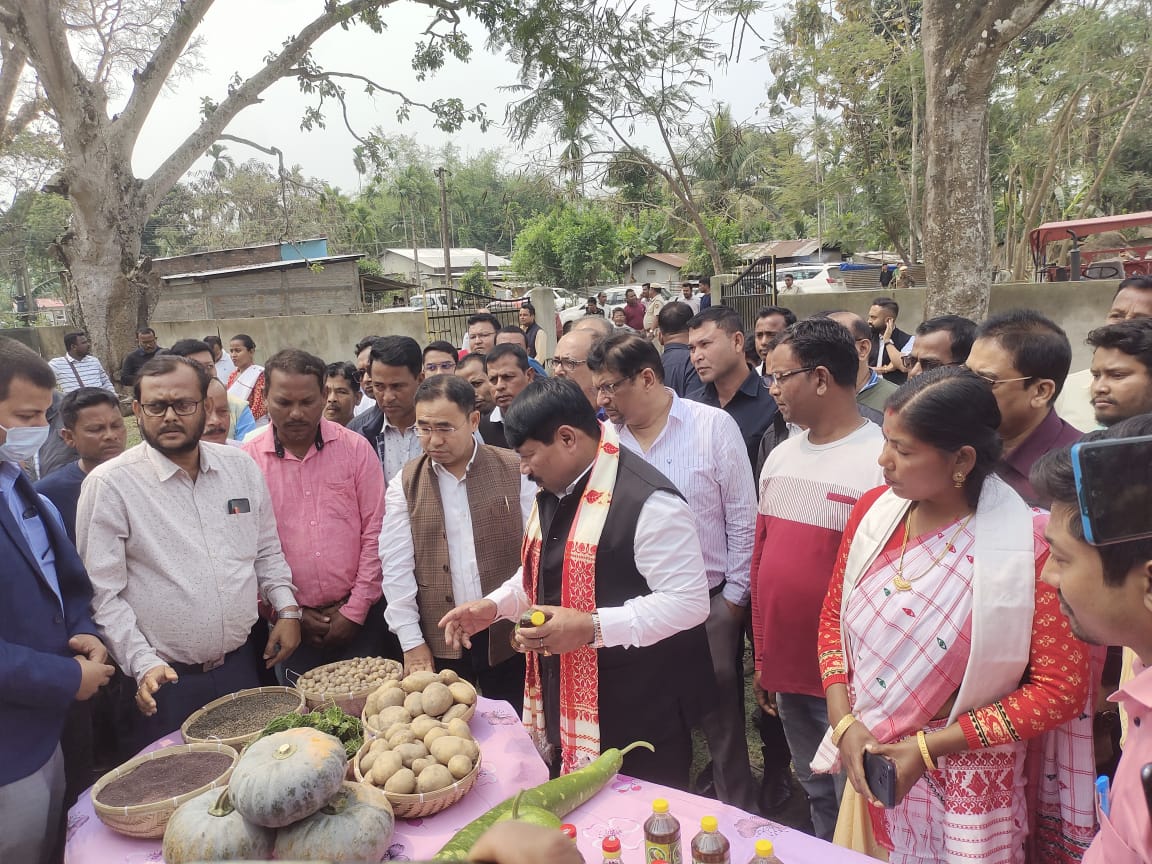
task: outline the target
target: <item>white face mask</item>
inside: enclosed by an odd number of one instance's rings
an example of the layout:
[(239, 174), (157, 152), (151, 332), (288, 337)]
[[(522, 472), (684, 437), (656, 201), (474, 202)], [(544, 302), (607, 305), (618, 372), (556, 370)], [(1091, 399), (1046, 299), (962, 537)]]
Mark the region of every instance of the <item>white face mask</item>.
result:
[(17, 427), (10, 428), (0, 425), (0, 429), (6, 433), (6, 441), (0, 445), (0, 461), (22, 462), (33, 458), (49, 437), (49, 426)]

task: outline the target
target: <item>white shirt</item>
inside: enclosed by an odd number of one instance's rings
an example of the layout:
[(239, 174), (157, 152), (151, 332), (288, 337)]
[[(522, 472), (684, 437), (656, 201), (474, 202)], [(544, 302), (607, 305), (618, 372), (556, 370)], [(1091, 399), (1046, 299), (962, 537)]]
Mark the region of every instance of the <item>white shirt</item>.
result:
[(270, 495), (260, 469), (246, 453), (229, 446), (200, 442), (200, 469), (195, 480), (146, 442), (91, 470), (83, 485), (77, 511), (77, 544), (93, 586), (92, 616), (117, 664), (139, 681), (147, 670), (168, 661), (195, 664), (216, 660), (243, 645), (256, 618), (258, 597), (277, 609), (295, 604), (291, 573), (282, 552)]
[(236, 368), (234, 363), (229, 354), (225, 351), (221, 355), (219, 359), (214, 362), (217, 379), (226, 385), (231, 374)]
[[(388, 486), (385, 498), (385, 515), (380, 536), (380, 554), (383, 571), (383, 589), (387, 602), (385, 617), (390, 629), (396, 634), (405, 652), (424, 644), (417, 599), (417, 585), (414, 572), (415, 562), (409, 510), (403, 484), (395, 478)], [(431, 463), (438, 482), (444, 516), (443, 520), (450, 564), (454, 603), (458, 605), (479, 599), (483, 596), (476, 554), (472, 520), (467, 490), (467, 478), (476, 454), (475, 448), (463, 479), (459, 479), (436, 462)], [(523, 524), (527, 524), (538, 490), (537, 485), (521, 474), (519, 501)]]
[[(687, 500), (699, 540), (710, 590), (727, 580), (722, 592), (726, 600), (736, 605), (747, 605), (750, 594), (750, 570), (756, 523), (756, 490), (746, 466), (731, 456), (746, 447), (737, 422), (723, 410), (678, 397), (671, 389), (664, 388), (673, 400), (665, 425), (646, 453), (627, 425), (618, 428), (621, 444), (639, 455), (668, 478)], [(665, 529), (665, 536), (688, 529), (687, 525), (669, 524)]]
[(366, 395), (360, 390), (360, 397), (358, 402), (354, 409), (354, 417), (360, 415), (369, 410), (376, 405), (374, 398)]
[[(598, 609), (604, 646), (646, 647), (704, 622), (710, 611), (710, 601), (699, 541), (695, 531), (667, 532), (667, 526), (672, 524), (691, 525), (691, 510), (681, 498), (666, 492), (656, 491), (646, 500), (637, 521), (635, 537), (635, 565), (653, 593), (629, 599), (623, 606)], [(523, 589), (523, 573), (520, 567), (515, 574), (486, 598), (496, 603), (498, 618), (514, 621), (531, 606)], [(571, 485), (562, 498), (573, 490)]]
[(97, 357), (90, 354), (78, 360), (67, 354), (52, 359), (48, 362), (57, 379), (57, 387), (62, 393), (66, 394), (82, 387), (97, 387), (116, 393), (115, 388)]

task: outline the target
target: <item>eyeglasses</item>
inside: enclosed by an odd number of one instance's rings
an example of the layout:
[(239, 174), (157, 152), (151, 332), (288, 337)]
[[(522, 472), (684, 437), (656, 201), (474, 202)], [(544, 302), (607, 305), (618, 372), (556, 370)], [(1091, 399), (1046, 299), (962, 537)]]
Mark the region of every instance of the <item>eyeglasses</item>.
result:
[(440, 363), (426, 363), (424, 366), (425, 371), (431, 373), (453, 371), (456, 367), (456, 363), (453, 361), (445, 361)]
[(993, 389), (1000, 384), (1031, 380), (1035, 376), (1023, 376), (1006, 379), (997, 379), (975, 372), (976, 375), (987, 382)]
[(157, 418), (165, 416), (170, 408), (177, 416), (189, 416), (195, 414), (202, 402), (201, 400), (180, 400), (173, 402), (149, 402), (139, 404), (145, 416)]
[(445, 424), (438, 424), (431, 426), (417, 424), (415, 428), (415, 435), (421, 439), (426, 439), (434, 434), (441, 437), (446, 437), (452, 435), (458, 431), (457, 427), (452, 426)]
[(554, 369), (561, 367), (566, 371), (570, 372), (575, 371), (578, 367), (587, 363), (587, 360), (580, 360), (568, 357), (554, 357), (549, 360), (549, 365)]
[(804, 367), (776, 373), (769, 373), (764, 376), (764, 381), (769, 388), (777, 384), (782, 382), (788, 378), (798, 374), (814, 371), (815, 367)]
[(960, 362), (944, 362), (935, 358), (927, 357), (918, 357), (914, 355), (906, 355), (904, 359), (905, 368), (911, 369), (919, 364), (922, 372), (927, 372), (939, 368), (962, 365)]
[(474, 332), (470, 331), (468, 335), (470, 339), (486, 339), (495, 337), (495, 331), (488, 331)]
[(614, 382), (605, 383), (596, 386), (596, 391), (598, 395), (614, 396), (618, 388), (622, 385), (632, 380), (635, 375), (622, 378)]

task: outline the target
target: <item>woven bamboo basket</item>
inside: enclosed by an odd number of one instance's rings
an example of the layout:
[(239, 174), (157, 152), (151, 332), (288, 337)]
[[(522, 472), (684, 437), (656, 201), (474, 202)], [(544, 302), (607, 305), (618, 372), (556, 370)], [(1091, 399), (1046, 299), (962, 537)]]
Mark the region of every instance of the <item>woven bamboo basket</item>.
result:
[[(360, 715), (362, 726), (366, 737), (371, 738), (382, 736), (381, 735), (388, 730), (377, 728), (370, 723), (366, 709), (362, 709)], [(469, 723), (474, 716), (476, 711), (476, 703), (471, 704), (468, 709), (459, 718)]]
[[(380, 681), (364, 689), (356, 691), (322, 691), (310, 689), (311, 681), (302, 676), (294, 682), (296, 689), (303, 693), (309, 711), (332, 705), (338, 706), (345, 712), (354, 716), (361, 714), (369, 694), (384, 682)], [(402, 676), (403, 666), (396, 661), (386, 660), (387, 665), (394, 666), (395, 671)], [(316, 668), (319, 669), (331, 669), (349, 661), (339, 661)]]
[[(381, 789), (392, 806), (396, 817), (412, 819), (430, 817), (461, 801), (475, 784), (482, 760), (482, 754), (469, 774), (445, 788), (432, 793), (402, 794), (387, 792)], [(371, 785), (364, 777), (360, 769), (360, 759), (366, 752), (372, 741), (366, 741), (353, 761), (354, 775), (357, 781)]]
[(219, 698), (207, 704), (192, 714), (182, 725), (180, 730), (186, 743), (219, 743), (231, 746), (238, 750), (259, 737), (263, 727), (242, 735), (226, 738), (202, 738), (189, 735), (189, 729), (201, 717), (216, 707), (241, 698), (263, 694), (290, 695), (298, 700), (297, 708), (283, 713), (303, 714), (305, 709), (305, 696), (296, 688), (276, 686), (267, 686), (242, 690)]
[[(91, 798), (95, 812), (102, 822), (111, 829), (126, 836), (145, 839), (162, 839), (167, 824), (174, 811), (183, 803), (207, 791), (227, 784), (240, 755), (233, 747), (220, 743), (194, 743), (171, 746), (135, 757), (101, 777), (91, 789)], [(116, 807), (102, 804), (99, 798), (100, 792), (111, 782), (127, 774), (140, 765), (146, 762), (189, 752), (221, 752), (230, 756), (232, 761), (227, 770), (212, 782), (178, 796), (149, 804)]]

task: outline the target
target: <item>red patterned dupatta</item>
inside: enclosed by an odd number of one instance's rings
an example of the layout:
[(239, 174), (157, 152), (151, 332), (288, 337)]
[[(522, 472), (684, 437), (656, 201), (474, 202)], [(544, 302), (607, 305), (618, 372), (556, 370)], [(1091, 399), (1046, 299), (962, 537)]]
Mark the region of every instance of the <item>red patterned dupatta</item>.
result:
[[(611, 423), (601, 423), (602, 438), (565, 545), (562, 578), (561, 606), (583, 612), (595, 612), (596, 557), (599, 540), (607, 517), (617, 476), (619, 457), (619, 439)], [(600, 756), (597, 651), (586, 646), (560, 656), (560, 714), (561, 772), (565, 774), (582, 767)], [(539, 658), (534, 652), (526, 656), (525, 704), (523, 720), (545, 760), (551, 755), (545, 724)], [(522, 550), (524, 590), (531, 604), (536, 602), (539, 580), (542, 534), (538, 509), (534, 507), (527, 528)]]

